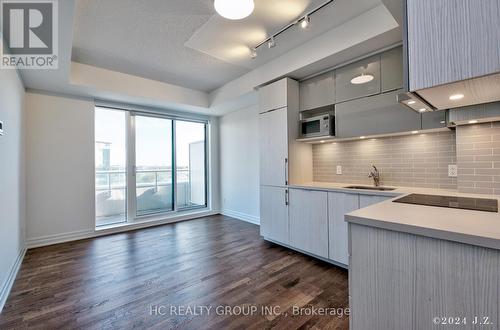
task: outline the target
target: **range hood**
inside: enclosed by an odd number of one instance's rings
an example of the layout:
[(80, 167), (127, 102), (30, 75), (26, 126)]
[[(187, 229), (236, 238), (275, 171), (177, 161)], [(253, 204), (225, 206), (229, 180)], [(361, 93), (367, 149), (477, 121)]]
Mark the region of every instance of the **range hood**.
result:
[(397, 101), (403, 105), (419, 113), (423, 113), (436, 110), (416, 93), (409, 92), (406, 88), (406, 91), (398, 94), (397, 97)]

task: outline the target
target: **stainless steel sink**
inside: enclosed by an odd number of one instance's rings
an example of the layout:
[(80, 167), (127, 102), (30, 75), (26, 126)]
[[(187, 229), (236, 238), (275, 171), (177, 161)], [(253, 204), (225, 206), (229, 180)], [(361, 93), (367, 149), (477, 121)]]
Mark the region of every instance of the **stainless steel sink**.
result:
[(385, 191), (392, 191), (396, 189), (397, 188), (384, 187), (366, 186), (347, 186), (343, 188), (350, 189), (355, 189), (368, 190)]

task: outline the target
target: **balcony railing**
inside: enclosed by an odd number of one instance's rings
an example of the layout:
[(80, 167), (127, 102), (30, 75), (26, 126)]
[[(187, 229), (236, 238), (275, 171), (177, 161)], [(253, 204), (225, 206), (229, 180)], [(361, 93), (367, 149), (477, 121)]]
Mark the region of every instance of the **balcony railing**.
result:
[[(122, 170), (96, 170), (96, 212), (97, 224), (101, 225), (125, 221), (127, 193), (126, 180), (126, 172)], [(172, 170), (136, 170), (136, 188), (137, 214), (142, 215), (153, 213), (170, 211), (173, 207), (172, 202)], [(176, 171), (177, 177), (177, 202), (179, 207), (189, 207), (191, 203), (191, 190), (190, 173), (189, 169), (179, 169)]]

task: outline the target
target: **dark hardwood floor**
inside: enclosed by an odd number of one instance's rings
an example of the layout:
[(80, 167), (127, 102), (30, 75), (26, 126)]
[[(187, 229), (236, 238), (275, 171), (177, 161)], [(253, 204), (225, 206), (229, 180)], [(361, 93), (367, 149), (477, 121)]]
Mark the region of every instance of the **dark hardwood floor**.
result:
[[(185, 329), (263, 329), (267, 328), (286, 329), (306, 328), (325, 329), (348, 329), (348, 316), (326, 315), (305, 315), (316, 312), (311, 307), (320, 307), (340, 309), (348, 307), (348, 290), (347, 271), (342, 269), (265, 241), (260, 237), (258, 226), (222, 216), (213, 216), (195, 220), (29, 250), (26, 255), (6, 305), (0, 316), (0, 329), (126, 329), (130, 328)], [(262, 306), (275, 307), (274, 313), (262, 313)], [(298, 307), (303, 307), (301, 316), (296, 313)], [(203, 315), (191, 315), (200, 312), (203, 307)], [(335, 309), (328, 309), (327, 313), (335, 313)], [(242, 312), (250, 315), (230, 315)], [(224, 312), (227, 305), (231, 310)]]

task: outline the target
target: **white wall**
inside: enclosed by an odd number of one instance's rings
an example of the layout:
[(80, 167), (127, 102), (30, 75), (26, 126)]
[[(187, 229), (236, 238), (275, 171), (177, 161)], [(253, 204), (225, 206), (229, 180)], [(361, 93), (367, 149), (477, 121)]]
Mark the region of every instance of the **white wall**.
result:
[(221, 191), (222, 213), (231, 216), (256, 223), (259, 223), (260, 214), (259, 205), (259, 107), (257, 105), (231, 113), (220, 118), (220, 149)]
[(94, 103), (90, 100), (84, 100), (38, 94), (29, 92), (26, 96), (26, 141), (27, 145), (26, 164), (26, 208), (27, 226), (26, 233), (28, 246), (40, 241), (55, 239), (62, 236), (80, 236), (86, 233), (93, 233), (95, 224), (94, 212)]
[(24, 238), (24, 147), (24, 129), (23, 125), (24, 109), (24, 87), (15, 70), (0, 70), (0, 119), (4, 124), (4, 135), (0, 137), (0, 291), (0, 311), (4, 303), (15, 273), (18, 261), (23, 254), (25, 245)]

